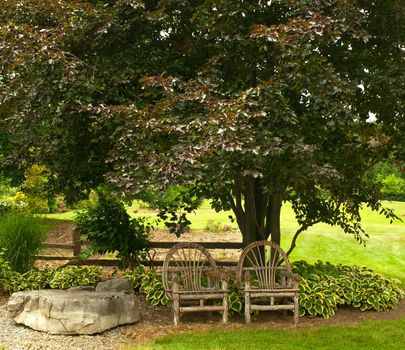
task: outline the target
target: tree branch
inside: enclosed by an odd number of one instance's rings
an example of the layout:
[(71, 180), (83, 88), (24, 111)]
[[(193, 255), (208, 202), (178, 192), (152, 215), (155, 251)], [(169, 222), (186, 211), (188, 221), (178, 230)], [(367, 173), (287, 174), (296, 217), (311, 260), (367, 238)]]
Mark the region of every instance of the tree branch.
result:
[(286, 253), (287, 256), (289, 256), (296, 246), (296, 242), (300, 234), (305, 231), (311, 226), (312, 226), (317, 223), (321, 222), (321, 220), (316, 220), (316, 221), (306, 224), (302, 225), (295, 233), (291, 243), (290, 247)]
[(243, 215), (244, 213), (242, 206), (241, 192), (240, 189), (239, 179), (235, 179), (234, 182), (234, 193), (235, 197), (236, 205), (235, 207), (238, 212)]

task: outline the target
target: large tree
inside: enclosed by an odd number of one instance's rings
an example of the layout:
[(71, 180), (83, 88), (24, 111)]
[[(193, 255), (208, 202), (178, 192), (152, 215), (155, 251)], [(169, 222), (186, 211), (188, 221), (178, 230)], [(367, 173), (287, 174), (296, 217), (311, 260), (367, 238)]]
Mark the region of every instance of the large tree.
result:
[(375, 1), (286, 0), (282, 1), (174, 1), (96, 1), (6, 0), (0, 6), (0, 30), (4, 38), (0, 47), (2, 62), (0, 74), (0, 111), (17, 137), (17, 155), (26, 161), (42, 161), (57, 173), (57, 185), (71, 193), (95, 186), (107, 179), (122, 195), (135, 196), (146, 188), (174, 184), (187, 184), (193, 194), (201, 194), (211, 199), (215, 209), (233, 209), (245, 243), (270, 238), (280, 243), (280, 209), (285, 200), (291, 202), (300, 226), (291, 245), (292, 249), (299, 234), (318, 221), (339, 225), (358, 240), (363, 240), (359, 211), (364, 204), (391, 217), (391, 212), (380, 207), (377, 187), (363, 176), (366, 170), (390, 152), (403, 155), (404, 140), (403, 19), (404, 9), (401, 3), (393, 0)]

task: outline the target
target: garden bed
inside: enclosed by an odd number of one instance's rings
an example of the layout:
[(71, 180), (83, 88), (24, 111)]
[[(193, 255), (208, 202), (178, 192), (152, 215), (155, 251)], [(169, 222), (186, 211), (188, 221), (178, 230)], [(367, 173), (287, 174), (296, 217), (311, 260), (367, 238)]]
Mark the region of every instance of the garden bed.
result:
[[(172, 324), (172, 316), (170, 307), (148, 305), (143, 295), (139, 296), (141, 303), (141, 321), (133, 325), (122, 326), (95, 336), (53, 336), (32, 330), (22, 326), (12, 325), (6, 318), (6, 308), (7, 296), (0, 294), (0, 349), (2, 345), (7, 349), (61, 349), (65, 348), (76, 349), (120, 349), (132, 343), (138, 344), (151, 341), (151, 334), (155, 337), (177, 332), (196, 331), (202, 331), (214, 328), (249, 329), (264, 328), (268, 329), (294, 327), (292, 315), (284, 315), (280, 312), (263, 312), (253, 318), (253, 323), (249, 325), (244, 324), (244, 317), (236, 314), (230, 316), (229, 324), (224, 325), (220, 322), (221, 318), (220, 314), (215, 314), (210, 317), (205, 314), (187, 314), (183, 316), (181, 325), (175, 328)], [(340, 306), (335, 316), (328, 319), (306, 316), (299, 318), (298, 328), (310, 328), (355, 323), (367, 320), (396, 320), (405, 318), (405, 303), (403, 299), (395, 309), (385, 312), (367, 311), (363, 312), (348, 306)], [(234, 242), (240, 240), (240, 234), (232, 231), (218, 233), (208, 232), (202, 232), (197, 235), (195, 232), (184, 234), (179, 240), (173, 235), (163, 231), (155, 231), (150, 238), (154, 241), (209, 241)], [(70, 243), (73, 223), (65, 220), (56, 225), (51, 225), (46, 241), (54, 243)], [(37, 261), (37, 267), (56, 267), (66, 263), (60, 261), (50, 262)], [(109, 268), (103, 268), (103, 277), (109, 277), (115, 269)], [(231, 258), (237, 259), (239, 251), (235, 251)], [(57, 255), (57, 249), (49, 253)], [(216, 258), (225, 259), (221, 256)]]

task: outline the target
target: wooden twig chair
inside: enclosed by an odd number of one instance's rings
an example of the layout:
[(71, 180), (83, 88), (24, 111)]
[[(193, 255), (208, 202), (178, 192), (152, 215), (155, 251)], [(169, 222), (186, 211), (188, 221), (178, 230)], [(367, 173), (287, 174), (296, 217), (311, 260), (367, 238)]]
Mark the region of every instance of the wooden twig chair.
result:
[[(240, 257), (237, 268), (237, 280), (239, 288), (244, 295), (245, 301), (245, 319), (247, 323), (251, 323), (251, 313), (254, 311), (277, 310), (292, 310), (294, 313), (294, 323), (297, 324), (299, 311), (299, 282), (300, 276), (292, 273), (291, 265), (284, 251), (277, 245), (268, 241), (257, 241), (244, 248)], [(262, 303), (267, 300), (267, 304)], [(286, 300), (291, 302), (285, 302)]]
[[(176, 326), (179, 322), (181, 313), (205, 311), (222, 311), (222, 319), (225, 324), (228, 319), (228, 282), (224, 274), (221, 274), (214, 260), (208, 250), (199, 244), (186, 242), (176, 244), (167, 254), (164, 261), (162, 273), (164, 287), (171, 297), (174, 316), (174, 323)], [(221, 305), (206, 305), (209, 300), (213, 301), (217, 300), (221, 300)]]

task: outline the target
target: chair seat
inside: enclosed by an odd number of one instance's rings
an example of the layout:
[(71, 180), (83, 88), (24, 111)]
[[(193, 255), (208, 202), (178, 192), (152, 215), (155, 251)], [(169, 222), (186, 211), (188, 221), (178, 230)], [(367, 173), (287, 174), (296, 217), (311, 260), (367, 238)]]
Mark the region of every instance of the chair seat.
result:
[(218, 289), (209, 289), (211, 290), (193, 291), (180, 290), (178, 291), (170, 291), (170, 293), (175, 294), (183, 294), (202, 295), (213, 294), (224, 293), (228, 293), (228, 290)]
[(299, 292), (299, 288), (284, 288), (266, 289), (259, 289), (254, 288), (244, 289), (242, 287), (241, 292), (266, 293), (286, 293), (290, 292), (293, 294), (297, 292)]

